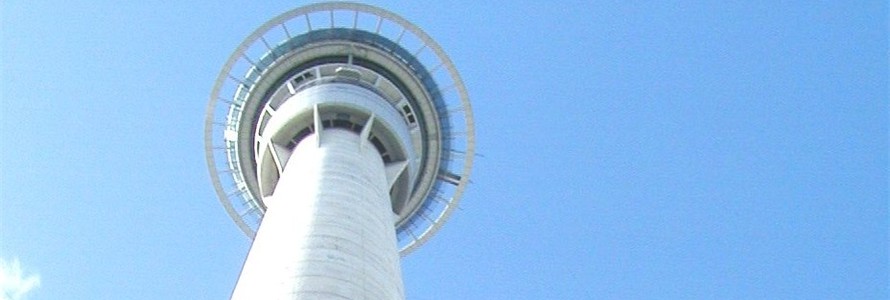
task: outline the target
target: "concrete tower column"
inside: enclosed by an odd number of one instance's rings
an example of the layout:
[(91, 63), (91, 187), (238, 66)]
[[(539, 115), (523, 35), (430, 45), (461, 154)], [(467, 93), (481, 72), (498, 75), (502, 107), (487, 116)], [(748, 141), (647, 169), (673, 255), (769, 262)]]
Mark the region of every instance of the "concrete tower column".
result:
[(211, 181), (223, 207), (235, 223), (253, 242), (231, 298), (239, 300), (270, 299), (405, 299), (400, 267), (400, 258), (421, 246), (435, 234), (457, 207), (468, 182), (475, 152), (474, 124), (470, 99), (455, 66), (438, 44), (417, 26), (392, 12), (365, 4), (338, 1), (312, 4), (287, 11), (263, 24), (234, 50), (214, 83), (205, 121), (205, 150)]
[(379, 153), (367, 143), (361, 143), (360, 135), (340, 128), (329, 128), (320, 133), (322, 139), (319, 144), (314, 135), (308, 136), (298, 144), (286, 165), (272, 196), (265, 198), (267, 209), (242, 270), (232, 297), (238, 300), (268, 299), (404, 299), (404, 290), (399, 267), (399, 253), (397, 248), (386, 169)]

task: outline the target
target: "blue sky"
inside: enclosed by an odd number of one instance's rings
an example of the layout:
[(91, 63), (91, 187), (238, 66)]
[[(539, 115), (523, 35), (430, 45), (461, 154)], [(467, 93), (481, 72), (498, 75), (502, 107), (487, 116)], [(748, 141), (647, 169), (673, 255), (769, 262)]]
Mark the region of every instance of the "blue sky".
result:
[[(460, 70), (473, 102), (479, 153), (470, 185), (459, 210), (434, 239), (402, 261), (408, 299), (888, 299), (888, 6), (883, 1), (710, 1), (511, 3), (373, 1), (420, 26), (441, 44)], [(240, 41), (268, 19), (304, 3), (279, 1), (214, 3), (154, 1), (11, 1), (0, 3), (0, 264), (0, 287), (21, 281), (26, 299), (227, 299), (250, 244), (218, 204), (207, 173), (202, 142), (204, 113), (210, 89), (222, 65)]]

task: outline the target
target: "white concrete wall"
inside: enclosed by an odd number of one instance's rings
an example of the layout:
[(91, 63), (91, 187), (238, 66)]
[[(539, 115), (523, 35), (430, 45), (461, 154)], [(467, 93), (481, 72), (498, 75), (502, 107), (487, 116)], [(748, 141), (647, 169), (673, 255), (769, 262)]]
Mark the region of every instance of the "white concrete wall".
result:
[(323, 130), (320, 148), (316, 144), (314, 135), (307, 137), (295, 149), (271, 197), (264, 200), (268, 207), (244, 265), (232, 297), (237, 300), (302, 299), (404, 299), (396, 239), (384, 165), (378, 153), (369, 142), (362, 150), (358, 134), (334, 128)]

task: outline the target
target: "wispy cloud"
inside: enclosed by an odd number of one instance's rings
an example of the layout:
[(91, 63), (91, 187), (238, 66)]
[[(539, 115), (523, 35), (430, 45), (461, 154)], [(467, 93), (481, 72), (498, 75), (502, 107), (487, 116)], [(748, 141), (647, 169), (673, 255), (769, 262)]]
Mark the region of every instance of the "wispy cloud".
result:
[(20, 300), (25, 299), (26, 294), (40, 285), (40, 279), (39, 275), (33, 274), (25, 275), (18, 259), (6, 260), (0, 256), (0, 300)]

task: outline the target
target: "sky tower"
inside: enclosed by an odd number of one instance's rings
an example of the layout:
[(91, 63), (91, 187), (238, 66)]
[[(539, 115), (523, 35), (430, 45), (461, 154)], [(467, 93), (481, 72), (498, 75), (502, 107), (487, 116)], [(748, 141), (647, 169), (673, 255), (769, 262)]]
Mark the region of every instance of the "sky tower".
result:
[(262, 25), (239, 45), (222, 69), (211, 94), (205, 121), (205, 150), (212, 183), (227, 213), (253, 241), (231, 299), (405, 299), (399, 260), (430, 238), (454, 210), (468, 181), (474, 154), (474, 134), (471, 107), (465, 88), (455, 67), (439, 45), (418, 27), (388, 11), (364, 4), (337, 2), (308, 5), (286, 12)]

